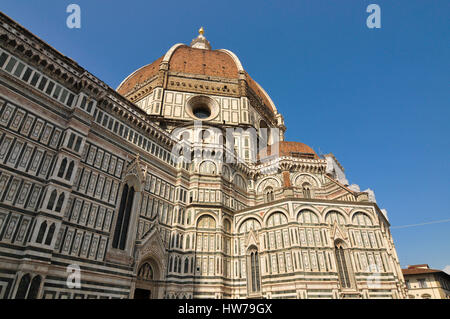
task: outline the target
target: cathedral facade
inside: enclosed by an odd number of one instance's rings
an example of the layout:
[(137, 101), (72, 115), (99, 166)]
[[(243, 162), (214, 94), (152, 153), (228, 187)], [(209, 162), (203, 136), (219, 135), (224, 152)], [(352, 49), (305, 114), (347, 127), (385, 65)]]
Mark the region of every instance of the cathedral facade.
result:
[(229, 50), (213, 50), (202, 29), (190, 45), (176, 44), (157, 60), (133, 72), (115, 90), (6, 16), (0, 14), (0, 298), (301, 298), (405, 298), (405, 284), (391, 234), (386, 211), (379, 208), (372, 191), (360, 191), (358, 185), (348, 185), (343, 168), (333, 154), (319, 155), (305, 143), (284, 141), (284, 119), (267, 93), (244, 69), (237, 56)]

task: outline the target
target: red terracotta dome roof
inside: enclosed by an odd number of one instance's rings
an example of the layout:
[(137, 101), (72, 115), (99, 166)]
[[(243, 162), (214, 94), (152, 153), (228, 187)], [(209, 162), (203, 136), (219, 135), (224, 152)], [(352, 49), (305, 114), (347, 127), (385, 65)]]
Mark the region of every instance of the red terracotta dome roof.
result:
[[(218, 50), (208, 50), (190, 47), (186, 45), (181, 45), (176, 48), (169, 58), (168, 65), (169, 71), (196, 74), (234, 79), (239, 79), (239, 74), (238, 67), (232, 57), (224, 51)], [(125, 79), (116, 90), (122, 95), (126, 95), (134, 89), (136, 85), (140, 85), (157, 74), (161, 63), (165, 56), (162, 56), (157, 60), (137, 70)]]
[(135, 86), (141, 84), (156, 75), (157, 75), (160, 65), (161, 61), (163, 60), (164, 56), (163, 56), (158, 59), (152, 63), (140, 68), (130, 75), (121, 83), (117, 89), (117, 92), (123, 95), (125, 95), (133, 90)]
[(207, 50), (189, 47), (190, 46), (181, 46), (175, 50), (175, 51), (171, 57), (169, 64), (169, 71), (181, 72), (185, 73), (206, 75), (207, 76), (213, 76), (238, 79), (238, 69), (235, 62), (232, 57), (223, 51), (215, 50)]
[(245, 72), (238, 58), (231, 52), (227, 50), (213, 50), (194, 47), (180, 44), (174, 46), (163, 56), (152, 63), (140, 68), (128, 76), (117, 88), (117, 92), (126, 96), (153, 77), (157, 75), (160, 68), (161, 63), (167, 62), (169, 72), (180, 72), (190, 74), (201, 75), (231, 79), (239, 79), (240, 73), (244, 74), (248, 86), (272, 112), (276, 113), (276, 108), (264, 89)]
[[(277, 147), (278, 144), (278, 156), (281, 157), (283, 156), (298, 157), (316, 159), (320, 158), (311, 147), (303, 143), (299, 142), (294, 142), (282, 141), (271, 145), (259, 152), (259, 156), (261, 159), (265, 157), (276, 155)], [(265, 150), (268, 154), (263, 154)]]

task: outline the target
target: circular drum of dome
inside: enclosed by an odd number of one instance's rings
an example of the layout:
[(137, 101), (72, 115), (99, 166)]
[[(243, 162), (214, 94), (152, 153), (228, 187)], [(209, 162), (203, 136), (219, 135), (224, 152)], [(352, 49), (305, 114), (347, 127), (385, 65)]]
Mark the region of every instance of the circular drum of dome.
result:
[(198, 95), (192, 97), (187, 101), (186, 108), (188, 115), (197, 120), (202, 120), (202, 121), (214, 119), (218, 115), (219, 111), (219, 106), (217, 102), (213, 99), (207, 96), (202, 95)]

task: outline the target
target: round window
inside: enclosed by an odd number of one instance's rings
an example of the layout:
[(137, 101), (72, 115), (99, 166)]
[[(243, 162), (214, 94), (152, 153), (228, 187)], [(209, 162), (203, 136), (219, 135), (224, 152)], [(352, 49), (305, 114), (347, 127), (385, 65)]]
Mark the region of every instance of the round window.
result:
[(198, 118), (201, 119), (205, 119), (211, 116), (211, 111), (209, 107), (205, 104), (200, 103), (194, 106), (193, 107), (193, 115)]
[(187, 101), (186, 110), (189, 115), (194, 118), (200, 120), (210, 120), (214, 118), (218, 115), (219, 111), (219, 106), (217, 102), (213, 99), (207, 96), (202, 95), (198, 95), (191, 98)]

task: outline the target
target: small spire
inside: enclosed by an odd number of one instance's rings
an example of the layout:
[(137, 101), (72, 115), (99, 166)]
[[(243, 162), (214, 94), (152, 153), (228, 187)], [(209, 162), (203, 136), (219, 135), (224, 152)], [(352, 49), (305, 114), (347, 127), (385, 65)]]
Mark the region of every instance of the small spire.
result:
[(199, 36), (198, 34), (197, 38), (193, 39), (190, 46), (194, 48), (204, 49), (207, 50), (211, 50), (211, 46), (209, 42), (204, 36), (204, 30), (203, 26), (198, 30)]

